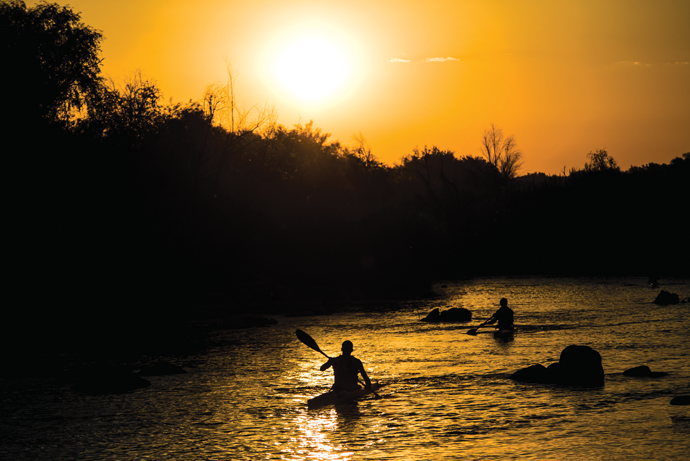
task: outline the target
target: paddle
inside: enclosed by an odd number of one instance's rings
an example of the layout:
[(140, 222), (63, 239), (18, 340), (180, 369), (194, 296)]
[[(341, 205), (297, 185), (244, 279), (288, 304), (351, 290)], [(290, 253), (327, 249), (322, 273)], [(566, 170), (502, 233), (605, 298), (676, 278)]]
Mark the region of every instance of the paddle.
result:
[[(316, 351), (320, 353), (329, 359), (331, 358), (321, 350), (316, 342), (310, 335), (303, 331), (297, 328), (296, 333), (299, 340), (307, 346)], [(372, 393), (378, 398), (382, 398), (372, 389), (370, 389)], [(366, 387), (366, 386), (358, 377), (358, 381)]]
[(475, 335), (477, 334), (477, 330), (483, 326), (484, 326), (492, 319), (490, 318), (489, 318), (477, 327), (469, 330), (467, 333), (467, 334), (471, 335)]
[(297, 328), (296, 333), (299, 340), (312, 349), (322, 354), (326, 357), (330, 359), (330, 357), (323, 352), (319, 347), (315, 340), (309, 335), (305, 332)]

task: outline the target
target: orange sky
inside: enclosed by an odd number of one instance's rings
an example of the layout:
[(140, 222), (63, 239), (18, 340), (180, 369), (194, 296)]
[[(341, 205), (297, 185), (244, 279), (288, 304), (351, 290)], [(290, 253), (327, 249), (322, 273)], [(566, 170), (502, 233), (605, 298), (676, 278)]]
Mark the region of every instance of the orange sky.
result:
[[(207, 84), (226, 80), (225, 58), (231, 59), (237, 72), (236, 91), (238, 100), (247, 106), (275, 105), (281, 123), (288, 126), (313, 119), (316, 126), (347, 145), (352, 145), (352, 134), (363, 133), (378, 158), (392, 165), (417, 147), (436, 145), (460, 155), (478, 155), (482, 133), (492, 122), (514, 136), (525, 158), (523, 173), (539, 171), (555, 174), (571, 167), (582, 168), (588, 151), (606, 148), (623, 169), (651, 162), (664, 163), (690, 150), (690, 2), (686, 0), (575, 0), (557, 3), (552, 0), (472, 0), (424, 1), (400, 0), (296, 1), (274, 0), (75, 0), (68, 2), (85, 23), (103, 32), (103, 71), (119, 83), (137, 70), (157, 82), (165, 97), (180, 101), (200, 99)], [(306, 36), (325, 41), (347, 64), (347, 78), (335, 92), (314, 103), (294, 96), (280, 82), (274, 68), (282, 50)], [(315, 62), (314, 72), (319, 71), (326, 56), (304, 58)]]

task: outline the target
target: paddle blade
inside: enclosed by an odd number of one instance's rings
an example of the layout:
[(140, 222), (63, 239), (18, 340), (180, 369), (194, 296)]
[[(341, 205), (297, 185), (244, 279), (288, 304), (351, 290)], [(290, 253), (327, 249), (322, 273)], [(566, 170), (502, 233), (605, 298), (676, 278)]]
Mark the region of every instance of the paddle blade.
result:
[(490, 318), (486, 320), (481, 324), (477, 327), (469, 330), (467, 333), (467, 334), (472, 335), (476, 335), (479, 328), (480, 328), (484, 326), (489, 322), (490, 322), (492, 318)]
[(322, 352), (315, 340), (309, 335), (305, 332), (297, 328), (296, 333), (299, 340), (309, 347), (327, 357), (329, 357), (323, 352)]

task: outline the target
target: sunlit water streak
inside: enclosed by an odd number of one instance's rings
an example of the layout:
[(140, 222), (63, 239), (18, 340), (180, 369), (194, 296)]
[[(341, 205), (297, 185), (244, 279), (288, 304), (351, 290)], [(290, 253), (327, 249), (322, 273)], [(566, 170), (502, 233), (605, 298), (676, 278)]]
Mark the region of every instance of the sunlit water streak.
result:
[[(377, 312), (349, 311), (326, 317), (275, 317), (279, 324), (268, 328), (214, 332), (215, 348), (184, 360), (188, 374), (150, 378), (152, 387), (121, 395), (84, 396), (48, 380), (2, 381), (0, 459), (97, 459), (210, 460), (233, 459), (344, 460), (355, 459), (418, 460), (459, 459), (685, 459), (690, 448), (690, 408), (668, 405), (673, 396), (690, 394), (690, 304), (657, 307), (651, 302), (660, 289), (649, 289), (642, 279), (491, 278), (446, 283), (447, 288), (435, 287), (443, 297), (405, 302), (400, 310)], [(380, 400), (366, 399), (357, 404), (308, 410), (306, 400), (325, 391), (332, 382), (332, 373), (318, 371), (325, 358), (297, 341), (294, 332), (297, 327), (308, 332), (328, 355), (337, 355), (341, 341), (351, 339), (371, 378), (386, 383)], [(561, 350), (569, 344), (587, 344), (601, 353), (607, 380), (602, 388), (587, 389), (516, 383), (507, 377), (517, 369), (537, 363), (547, 364), (558, 360)], [(508, 297), (520, 331), (512, 341), (495, 340), (488, 329), (473, 337), (465, 333), (493, 313), (501, 297)], [(433, 308), (468, 307), (476, 320), (466, 324), (428, 324), (419, 320)], [(656, 379), (631, 378), (621, 375), (625, 369), (644, 364), (671, 375)], [(664, 280), (662, 288), (688, 298), (690, 285), (687, 280)]]

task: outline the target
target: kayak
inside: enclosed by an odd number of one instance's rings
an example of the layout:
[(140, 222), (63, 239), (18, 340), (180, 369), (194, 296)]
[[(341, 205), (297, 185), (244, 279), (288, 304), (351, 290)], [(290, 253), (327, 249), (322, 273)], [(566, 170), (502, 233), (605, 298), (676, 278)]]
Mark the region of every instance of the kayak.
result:
[(494, 338), (512, 338), (516, 331), (515, 327), (510, 329), (503, 329), (499, 330), (499, 329), (495, 330), (494, 334)]
[[(335, 404), (351, 403), (370, 394), (370, 391), (364, 388), (359, 388), (361, 389), (350, 391), (330, 391), (310, 399), (307, 402), (309, 408), (316, 408), (328, 405)], [(382, 385), (378, 383), (372, 383), (372, 389), (375, 391), (382, 387)]]

